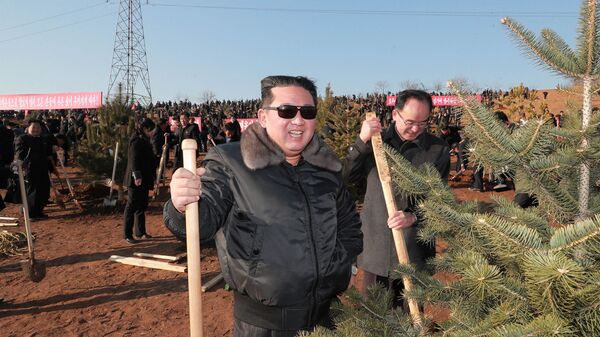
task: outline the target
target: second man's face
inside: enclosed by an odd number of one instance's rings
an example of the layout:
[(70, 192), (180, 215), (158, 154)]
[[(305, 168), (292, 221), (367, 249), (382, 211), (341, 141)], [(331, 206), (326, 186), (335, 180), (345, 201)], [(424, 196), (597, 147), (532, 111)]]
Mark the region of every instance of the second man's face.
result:
[[(312, 138), (316, 127), (316, 118), (312, 119), (304, 119), (299, 112), (293, 118), (289, 119), (280, 117), (277, 110), (269, 110), (260, 108), (258, 116), (260, 124), (265, 128), (268, 135), (282, 150), (286, 157), (292, 157), (300, 155)], [(276, 87), (271, 90), (273, 97), (273, 101), (267, 106), (275, 108), (282, 105), (305, 106), (315, 106), (315, 103), (310, 93), (305, 88), (294, 86), (289, 86), (285, 87)]]
[(427, 121), (429, 117), (429, 108), (428, 104), (412, 98), (407, 100), (402, 110), (394, 109), (392, 113), (392, 117), (395, 122), (396, 131), (403, 140), (413, 141), (427, 129)]

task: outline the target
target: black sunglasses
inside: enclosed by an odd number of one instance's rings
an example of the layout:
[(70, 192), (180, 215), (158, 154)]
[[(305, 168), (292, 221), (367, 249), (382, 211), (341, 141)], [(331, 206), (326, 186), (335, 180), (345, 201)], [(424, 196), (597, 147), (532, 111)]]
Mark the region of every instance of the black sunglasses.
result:
[(263, 109), (268, 110), (277, 110), (279, 118), (292, 119), (296, 116), (299, 111), (302, 117), (302, 118), (308, 120), (316, 118), (317, 112), (317, 108), (314, 106), (303, 106), (285, 105), (281, 105), (277, 107), (263, 107)]

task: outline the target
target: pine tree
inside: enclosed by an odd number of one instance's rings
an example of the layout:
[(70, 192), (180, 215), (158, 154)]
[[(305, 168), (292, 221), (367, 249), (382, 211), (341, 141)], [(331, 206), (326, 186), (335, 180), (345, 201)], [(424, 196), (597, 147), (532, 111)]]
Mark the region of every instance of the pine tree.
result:
[(581, 128), (583, 137), (578, 137), (580, 141), (580, 150), (584, 160), (579, 165), (579, 197), (578, 212), (582, 215), (588, 214), (588, 194), (590, 187), (590, 166), (585, 157), (589, 150), (589, 133), (586, 133), (592, 122), (592, 97), (593, 93), (600, 91), (600, 86), (594, 84), (600, 76), (600, 32), (599, 21), (600, 11), (596, 0), (584, 0), (582, 5), (577, 40), (578, 49), (574, 50), (559, 36), (553, 31), (549, 29), (543, 29), (539, 37), (518, 23), (509, 18), (503, 18), (501, 22), (509, 28), (513, 35), (529, 56), (539, 64), (562, 76), (566, 76), (572, 79), (581, 81), (583, 86), (583, 102)]
[(365, 115), (361, 113), (360, 106), (354, 104), (349, 106), (341, 103), (334, 98), (332, 89), (329, 84), (325, 90), (325, 96), (319, 100), (318, 108), (317, 127), (318, 131), (327, 144), (332, 148), (339, 158), (344, 159), (347, 154), (348, 147), (355, 142), (356, 138), (360, 132), (361, 126)]
[[(332, 332), (319, 329), (309, 336), (412, 336), (416, 334), (446, 336), (600, 336), (600, 206), (598, 189), (581, 189), (581, 182), (588, 178), (583, 170), (572, 170), (575, 166), (600, 167), (600, 140), (592, 136), (600, 122), (600, 116), (591, 116), (591, 106), (588, 94), (593, 91), (589, 83), (584, 91), (583, 113), (569, 112), (561, 129), (555, 128), (549, 120), (534, 119), (512, 133), (495, 118), (493, 112), (457, 92), (465, 104), (462, 117), (465, 132), (472, 142), (471, 157), (474, 161), (496, 169), (507, 168), (514, 173), (514, 178), (523, 184), (522, 190), (536, 196), (540, 206), (523, 209), (511, 201), (497, 196), (492, 206), (473, 202), (457, 202), (450, 188), (440, 178), (434, 167), (427, 165), (416, 169), (390, 147), (385, 148), (396, 192), (416, 201), (419, 219), (425, 219), (419, 237), (427, 243), (440, 238), (448, 243), (448, 249), (432, 263), (438, 273), (445, 272), (454, 275), (453, 279), (443, 282), (410, 266), (400, 266), (397, 272), (412, 278), (417, 289), (403, 295), (425, 305), (446, 308), (451, 313), (446, 321), (436, 322), (438, 332), (411, 330), (409, 315), (388, 309), (384, 290), (373, 289), (368, 299), (364, 300), (351, 293), (347, 295), (348, 303), (336, 317), (339, 330)], [(557, 71), (593, 80), (597, 66), (598, 13), (596, 1), (586, 0), (583, 4), (578, 53), (572, 52), (564, 42), (549, 30), (544, 30), (541, 41), (507, 18), (503, 20), (543, 61), (559, 65)]]
[(115, 145), (119, 141), (119, 150), (117, 168), (115, 176), (115, 184), (121, 185), (127, 162), (127, 150), (129, 139), (134, 135), (135, 119), (134, 113), (127, 102), (127, 99), (123, 99), (121, 89), (112, 101), (107, 100), (104, 106), (98, 110), (98, 123), (88, 124), (86, 129), (85, 138), (82, 142), (79, 148), (78, 161), (80, 165), (86, 173), (98, 178), (110, 178), (112, 173)]
[[(360, 132), (364, 115), (361, 111), (361, 107), (357, 104), (347, 105), (343, 104), (334, 97), (331, 85), (328, 85), (325, 90), (325, 96), (319, 99), (317, 121), (317, 130), (319, 134), (332, 149), (340, 159), (344, 159), (347, 155), (348, 149), (356, 140)], [(348, 186), (349, 191), (356, 199), (361, 200), (364, 196), (366, 186), (360, 183), (358, 184), (352, 184)]]

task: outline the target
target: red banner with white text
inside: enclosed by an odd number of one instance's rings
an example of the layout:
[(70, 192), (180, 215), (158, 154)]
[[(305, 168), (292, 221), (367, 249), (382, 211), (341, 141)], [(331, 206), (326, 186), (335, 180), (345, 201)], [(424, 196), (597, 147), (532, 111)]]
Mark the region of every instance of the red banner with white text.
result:
[[(243, 131), (244, 133), (245, 129), (253, 123), (258, 121), (258, 118), (238, 118), (237, 121), (239, 122), (242, 133)], [(232, 120), (232, 118), (228, 118), (224, 121), (229, 122), (233, 121)]]
[[(458, 106), (462, 105), (458, 97), (459, 96), (432, 96), (433, 106)], [(396, 100), (396, 96), (390, 95), (386, 97), (386, 106), (395, 106)], [(469, 98), (474, 98), (481, 102), (481, 95), (476, 95)]]
[(33, 94), (0, 95), (0, 110), (49, 110), (72, 109), (94, 109), (102, 106), (102, 92), (76, 92), (74, 93)]

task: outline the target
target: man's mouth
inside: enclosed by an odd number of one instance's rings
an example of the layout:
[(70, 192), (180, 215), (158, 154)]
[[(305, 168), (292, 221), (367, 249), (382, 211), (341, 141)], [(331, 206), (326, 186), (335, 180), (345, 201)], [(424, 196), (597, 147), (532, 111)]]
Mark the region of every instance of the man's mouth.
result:
[(289, 131), (290, 136), (295, 137), (301, 137), (303, 133), (303, 131), (296, 130), (293, 130)]

